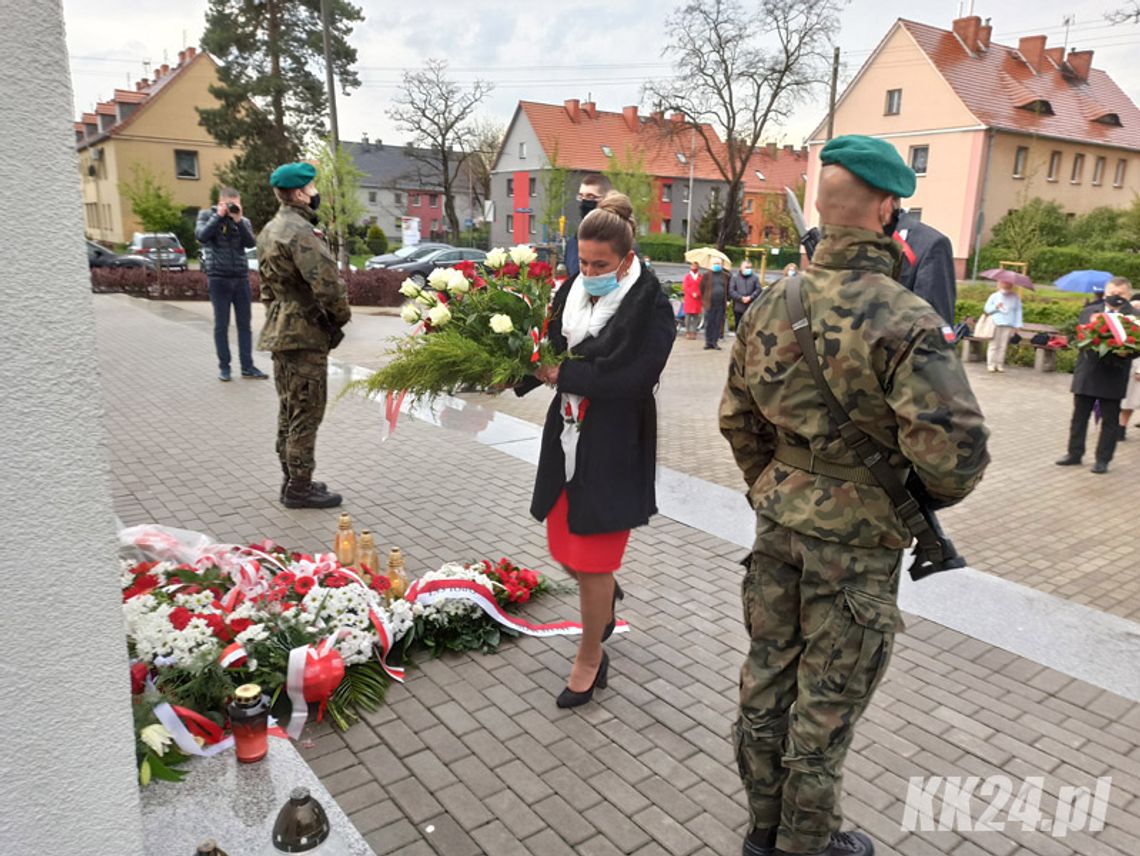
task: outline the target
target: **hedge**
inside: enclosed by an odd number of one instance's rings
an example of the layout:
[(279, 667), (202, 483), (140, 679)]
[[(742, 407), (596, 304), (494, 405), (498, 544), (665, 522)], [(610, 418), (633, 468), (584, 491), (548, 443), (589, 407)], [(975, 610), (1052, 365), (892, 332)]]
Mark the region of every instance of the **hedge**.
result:
[[(166, 300), (209, 300), (206, 275), (200, 271), (174, 272), (163, 272), (161, 286), (156, 275), (141, 268), (96, 268), (91, 270), (91, 285), (93, 293), (122, 293), (149, 299)], [(349, 304), (365, 306), (400, 306), (405, 299), (398, 292), (405, 277), (397, 272), (386, 270), (352, 271), (347, 278)], [(257, 273), (250, 272), (251, 293), (254, 300), (260, 299), (260, 281)]]
[[(1140, 253), (1112, 251), (1093, 251), (1077, 246), (1043, 247), (1031, 253), (1029, 258), (1020, 260), (1029, 262), (1029, 276), (1038, 283), (1052, 282), (1071, 271), (1088, 269), (1109, 271), (1115, 275), (1125, 277), (1140, 285)], [(1000, 266), (1001, 261), (1017, 260), (1011, 250), (987, 244), (979, 254), (979, 271)], [(967, 269), (972, 271), (972, 259)]]

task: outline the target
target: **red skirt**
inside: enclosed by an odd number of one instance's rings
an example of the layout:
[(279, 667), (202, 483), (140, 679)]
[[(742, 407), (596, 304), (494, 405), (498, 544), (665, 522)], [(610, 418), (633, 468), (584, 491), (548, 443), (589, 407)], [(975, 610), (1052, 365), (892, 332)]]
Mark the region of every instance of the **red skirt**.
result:
[(576, 572), (587, 573), (609, 573), (619, 570), (630, 534), (630, 530), (589, 535), (574, 534), (569, 530), (567, 494), (564, 489), (546, 519), (549, 551), (554, 560)]

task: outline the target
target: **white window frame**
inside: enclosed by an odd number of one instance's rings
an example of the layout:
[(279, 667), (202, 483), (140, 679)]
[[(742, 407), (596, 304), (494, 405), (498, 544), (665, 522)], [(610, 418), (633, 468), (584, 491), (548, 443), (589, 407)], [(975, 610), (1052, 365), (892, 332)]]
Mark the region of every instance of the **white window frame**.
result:
[(1106, 156), (1097, 156), (1094, 163), (1092, 186), (1102, 186), (1107, 160)]
[[(917, 176), (920, 177), (927, 175), (929, 170), (930, 148), (928, 143), (923, 145), (911, 146), (909, 152), (909, 164)], [(915, 164), (918, 153), (925, 150), (925, 162), (920, 173)]]
[(1070, 184), (1075, 185), (1081, 184), (1083, 177), (1083, 170), (1085, 161), (1085, 157), (1084, 153), (1075, 153), (1073, 161), (1073, 165), (1071, 171)]
[(525, 141), (520, 141), (518, 144), (518, 155), (520, 159), (526, 159), (527, 155), (527, 145)]
[(1055, 150), (1050, 153), (1049, 167), (1046, 180), (1049, 182), (1057, 182), (1058, 178), (1063, 162), (1063, 152)]
[(1124, 186), (1124, 182), (1128, 161), (1124, 158), (1120, 158), (1117, 163), (1114, 175), (1114, 188), (1121, 188)]
[(1025, 176), (1025, 171), (1028, 164), (1029, 147), (1025, 146), (1018, 146), (1015, 151), (1015, 156), (1012, 177), (1018, 179), (1023, 179)]
[(884, 111), (884, 115), (890, 116), (901, 115), (902, 88), (887, 90), (886, 97), (886, 101)]

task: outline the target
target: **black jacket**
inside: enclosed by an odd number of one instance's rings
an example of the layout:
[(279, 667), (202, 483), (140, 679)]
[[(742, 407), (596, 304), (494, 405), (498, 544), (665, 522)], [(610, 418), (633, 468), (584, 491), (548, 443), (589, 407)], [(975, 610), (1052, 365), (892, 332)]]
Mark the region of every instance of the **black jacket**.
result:
[[(727, 295), (733, 301), (734, 311), (737, 315), (741, 314), (762, 294), (762, 286), (758, 275), (754, 273), (746, 278), (738, 271), (732, 274)], [(747, 304), (743, 300), (745, 296), (751, 298)]]
[(899, 281), (906, 288), (924, 299), (951, 325), (955, 323), (956, 279), (952, 245), (948, 237), (937, 230), (909, 216), (904, 216), (899, 223), (899, 235), (912, 250), (915, 257), (915, 264), (911, 264), (905, 251)]
[[(1131, 359), (1111, 355), (1100, 357), (1088, 350), (1083, 350), (1079, 355), (1074, 372), (1071, 388), (1072, 393), (1104, 399), (1117, 400), (1123, 399), (1127, 393), (1131, 364)], [(1088, 324), (1094, 315), (1105, 312), (1105, 305), (1102, 301), (1087, 306), (1082, 310), (1078, 324)], [(1134, 315), (1131, 305), (1126, 305), (1120, 310), (1121, 314)]]
[[(530, 513), (538, 520), (544, 520), (565, 487), (568, 500), (568, 520), (571, 533), (585, 535), (621, 531), (645, 524), (656, 511), (655, 488), (657, 422), (654, 390), (674, 344), (675, 324), (672, 308), (653, 272), (643, 267), (639, 278), (599, 336), (588, 338), (577, 346), (572, 357), (561, 364), (557, 391), (586, 396), (590, 402), (581, 427), (574, 478), (567, 484), (561, 438), (564, 423), (561, 408), (561, 395), (556, 395), (547, 413)], [(556, 350), (564, 352), (567, 344), (561, 328), (562, 309), (571, 290), (568, 282), (555, 296), (548, 335)], [(515, 390), (520, 396), (541, 384), (530, 377)]]
[(249, 220), (243, 216), (238, 223), (230, 217), (218, 217), (215, 208), (201, 209), (198, 214), (195, 235), (202, 247), (202, 267), (207, 276), (247, 278), (249, 269), (244, 250), (256, 246), (256, 239)]

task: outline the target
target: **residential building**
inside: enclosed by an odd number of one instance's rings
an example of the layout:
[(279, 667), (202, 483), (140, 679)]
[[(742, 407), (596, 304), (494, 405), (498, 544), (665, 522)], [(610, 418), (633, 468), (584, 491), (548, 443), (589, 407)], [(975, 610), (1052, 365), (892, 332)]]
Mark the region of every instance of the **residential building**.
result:
[(211, 204), (211, 191), (216, 183), (216, 171), (231, 161), (236, 151), (218, 144), (199, 123), (197, 107), (215, 106), (217, 102), (207, 89), (218, 82), (217, 67), (210, 55), (189, 48), (178, 53), (178, 66), (163, 65), (155, 70), (155, 80), (141, 79), (134, 90), (116, 89), (111, 100), (99, 103), (91, 113), (85, 113), (74, 125), (76, 147), (79, 153), (86, 231), (92, 239), (109, 243), (128, 243), (133, 232), (143, 230), (120, 191), (120, 184), (131, 179), (135, 165), (148, 169), (173, 193), (174, 201), (190, 215)]
[(746, 171), (743, 199), (742, 219), (748, 230), (747, 243), (752, 246), (794, 246), (798, 241), (786, 214), (787, 208), (785, 188), (798, 192), (806, 182), (808, 163), (808, 151), (788, 145), (781, 147), (773, 143), (756, 149)]
[[(899, 19), (837, 101), (834, 134), (862, 133), (889, 140), (918, 173), (918, 191), (905, 204), (920, 211), (921, 219), (951, 237), (959, 277), (976, 246), (987, 241), (994, 223), (1036, 196), (1057, 203), (1072, 217), (1102, 206), (1129, 207), (1140, 185), (1140, 110), (1106, 72), (1092, 67), (1093, 51), (1049, 47), (1045, 35), (1024, 36), (1015, 47), (992, 43), (992, 25), (976, 16), (955, 19), (950, 30)], [(810, 138), (806, 213), (812, 219), (825, 121)]]
[[(662, 112), (640, 117), (637, 106), (625, 107), (622, 112), (599, 111), (594, 102), (571, 99), (560, 105), (519, 101), (494, 165), (491, 182), (493, 207), (492, 244), (554, 241), (559, 237), (556, 223), (559, 214), (566, 217), (566, 235), (575, 233), (579, 219), (576, 191), (583, 175), (609, 170), (613, 159), (628, 164), (631, 158), (640, 157), (644, 171), (653, 176), (655, 205), (649, 222), (640, 224), (641, 234), (662, 233), (684, 236), (691, 223), (694, 228), (715, 189), (723, 189), (725, 184), (697, 134), (676, 115), (666, 118)], [(560, 199), (547, 202), (547, 185), (552, 164), (569, 172)], [(690, 198), (690, 167), (692, 172), (692, 193)], [(714, 130), (705, 128), (718, 141)]]
[[(448, 229), (443, 192), (438, 173), (432, 166), (433, 156), (426, 150), (412, 150), (402, 145), (386, 145), (379, 141), (371, 142), (366, 134), (360, 142), (342, 142), (342, 146), (350, 152), (357, 167), (363, 174), (360, 184), (360, 197), (366, 211), (365, 221), (378, 224), (389, 235), (399, 235), (402, 217), (419, 217), (420, 233), (424, 240), (444, 239)], [(482, 224), (482, 212), (465, 166), (460, 168), (459, 178), (453, 192), (455, 208), (462, 229)]]

